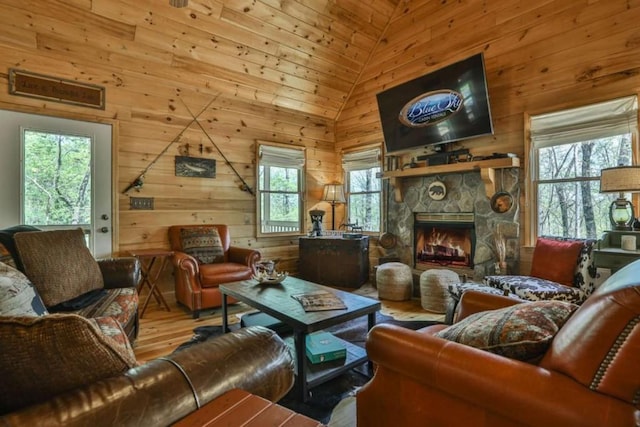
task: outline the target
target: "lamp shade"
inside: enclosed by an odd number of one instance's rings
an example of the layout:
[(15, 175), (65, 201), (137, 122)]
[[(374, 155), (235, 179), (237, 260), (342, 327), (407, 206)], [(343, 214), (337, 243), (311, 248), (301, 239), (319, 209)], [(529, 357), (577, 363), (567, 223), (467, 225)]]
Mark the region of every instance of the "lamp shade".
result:
[(344, 203), (346, 202), (344, 194), (344, 189), (342, 184), (328, 184), (324, 186), (324, 191), (322, 200), (329, 202), (333, 204), (338, 203)]
[(600, 187), (600, 192), (617, 192), (621, 193), (630, 192), (640, 192), (640, 166), (619, 166), (601, 170)]

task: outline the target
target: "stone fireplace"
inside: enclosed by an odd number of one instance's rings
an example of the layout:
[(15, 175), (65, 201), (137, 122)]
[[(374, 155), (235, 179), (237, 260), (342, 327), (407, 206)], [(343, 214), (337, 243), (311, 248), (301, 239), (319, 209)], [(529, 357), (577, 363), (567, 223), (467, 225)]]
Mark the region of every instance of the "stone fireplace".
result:
[(414, 217), (414, 227), (413, 234), (415, 243), (414, 256), (414, 268), (421, 270), (437, 267), (460, 267), (473, 268), (473, 257), (475, 249), (475, 225), (473, 213), (416, 213)]
[[(385, 194), (387, 205), (387, 231), (396, 235), (398, 243), (394, 248), (382, 251), (381, 256), (395, 258), (414, 268), (414, 275), (418, 275), (424, 270), (431, 268), (448, 268), (477, 282), (487, 275), (494, 274), (498, 260), (495, 247), (496, 231), (500, 232), (506, 243), (507, 270), (511, 273), (519, 271), (519, 203), (520, 193), (519, 168), (505, 168), (501, 174), (501, 188), (513, 195), (514, 206), (506, 213), (496, 213), (491, 209), (490, 200), (492, 194), (486, 195), (485, 186), (479, 171), (474, 170), (457, 173), (404, 177), (393, 182), (401, 187), (402, 201), (396, 201), (393, 188), (387, 179)], [(435, 181), (440, 181), (446, 185), (446, 196), (440, 200), (435, 200), (429, 195), (428, 188)], [(445, 240), (449, 242), (444, 245), (440, 244)]]

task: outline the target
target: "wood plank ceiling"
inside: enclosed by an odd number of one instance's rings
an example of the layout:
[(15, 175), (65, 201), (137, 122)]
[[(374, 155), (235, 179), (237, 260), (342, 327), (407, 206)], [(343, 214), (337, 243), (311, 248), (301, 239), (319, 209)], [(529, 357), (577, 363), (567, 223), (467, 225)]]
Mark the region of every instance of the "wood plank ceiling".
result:
[[(82, 3), (90, 3), (90, 12), (104, 18), (103, 23), (114, 37), (90, 38), (91, 28), (87, 28), (85, 34), (77, 34), (91, 48), (106, 56), (117, 55), (145, 56), (147, 60), (145, 67), (136, 71), (149, 75), (158, 74), (167, 64), (178, 80), (182, 69), (207, 78), (207, 87), (220, 92), (224, 96), (240, 98), (286, 108), (332, 120), (336, 119), (394, 12), (400, 0), (373, 0), (365, 3), (358, 0), (255, 0), (251, 1), (189, 0), (188, 8), (172, 8), (167, 0), (116, 1), (112, 0), (73, 0), (82, 7), (66, 11), (70, 19), (83, 20)], [(41, 2), (33, 2), (34, 8), (51, 7)]]

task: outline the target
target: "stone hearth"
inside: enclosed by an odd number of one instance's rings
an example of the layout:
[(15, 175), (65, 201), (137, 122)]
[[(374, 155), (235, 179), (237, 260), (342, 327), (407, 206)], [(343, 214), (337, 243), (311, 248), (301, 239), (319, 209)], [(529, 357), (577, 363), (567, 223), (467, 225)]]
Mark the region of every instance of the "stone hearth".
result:
[[(473, 213), (475, 225), (475, 244), (473, 260), (473, 268), (450, 268), (460, 274), (465, 274), (471, 279), (478, 281), (487, 275), (495, 273), (497, 258), (494, 240), (495, 231), (499, 230), (505, 238), (506, 244), (507, 270), (512, 273), (519, 271), (519, 204), (520, 192), (518, 168), (508, 168), (496, 173), (498, 189), (502, 188), (513, 195), (514, 205), (507, 213), (496, 213), (491, 209), (490, 196), (485, 195), (485, 186), (478, 171), (405, 178), (396, 182), (403, 187), (403, 202), (395, 202), (392, 191), (386, 191), (388, 207), (387, 231), (396, 235), (398, 242), (395, 248), (387, 250), (381, 255), (399, 258), (401, 262), (415, 268), (414, 241), (414, 214), (419, 212), (430, 213)], [(433, 200), (427, 192), (428, 186), (435, 181), (442, 181), (446, 187), (446, 196), (441, 200)], [(433, 268), (448, 268), (434, 264)], [(415, 274), (422, 273), (416, 269)], [(393, 190), (389, 185), (387, 190)]]

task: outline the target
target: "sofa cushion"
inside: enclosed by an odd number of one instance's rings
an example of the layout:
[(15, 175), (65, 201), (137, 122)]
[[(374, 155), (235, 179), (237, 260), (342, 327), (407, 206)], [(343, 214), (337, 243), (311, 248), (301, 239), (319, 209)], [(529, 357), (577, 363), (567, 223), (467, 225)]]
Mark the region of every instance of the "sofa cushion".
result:
[(483, 279), (484, 283), (490, 287), (499, 289), (509, 296), (514, 295), (521, 299), (530, 301), (547, 300), (557, 300), (580, 304), (585, 300), (587, 296), (583, 290), (577, 287), (568, 286), (544, 279), (528, 276), (515, 275), (513, 276), (487, 276)]
[(39, 231), (39, 229), (33, 226), (27, 225), (17, 225), (12, 227), (11, 227), (0, 230), (0, 242), (6, 249), (10, 254), (15, 265), (18, 270), (24, 271), (20, 258), (17, 252), (14, 240), (14, 235), (19, 232), (32, 231)]
[(24, 271), (37, 289), (46, 306), (53, 306), (72, 299), (92, 290), (102, 288), (104, 284), (102, 274), (98, 265), (86, 245), (83, 231), (79, 229), (72, 230), (60, 230), (16, 233), (14, 237), (18, 252), (24, 266)]
[(577, 305), (560, 301), (538, 301), (518, 304), (504, 308), (476, 313), (436, 333), (436, 336), (514, 359), (531, 362), (536, 361), (543, 355), (551, 343), (556, 333), (575, 310)]
[(200, 273), (200, 283), (203, 288), (216, 287), (221, 284), (231, 282), (250, 279), (253, 273), (252, 269), (249, 266), (242, 264), (227, 262), (228, 263), (208, 264), (204, 264), (199, 267)]
[(574, 281), (575, 271), (578, 264), (578, 259), (584, 244), (582, 241), (561, 240), (557, 239), (540, 237), (537, 240), (532, 259), (532, 266), (530, 275), (536, 277), (569, 286), (574, 286)]
[(44, 401), (56, 395), (99, 380), (120, 374), (137, 365), (130, 346), (123, 345), (109, 336), (102, 333), (100, 329), (119, 328), (118, 322), (102, 321), (91, 321), (73, 314), (54, 314), (40, 317), (8, 317), (0, 318), (0, 337), (3, 347), (12, 350), (0, 352), (0, 376), (3, 382), (3, 388), (12, 392), (0, 394), (0, 413), (6, 413), (35, 403)]
[(26, 276), (14, 268), (6, 264), (0, 262), (0, 316), (39, 316), (48, 314), (47, 310), (35, 289)]
[(224, 249), (222, 241), (218, 231), (215, 227), (210, 227), (205, 226), (201, 227), (195, 227), (183, 228), (180, 230), (181, 244), (183, 251), (196, 259), (199, 264), (205, 264), (220, 263), (224, 262)]
[(87, 318), (111, 317), (118, 321), (119, 324), (125, 327), (135, 321), (137, 314), (137, 309), (139, 302), (138, 294), (135, 288), (115, 288), (106, 290), (106, 295), (95, 303), (73, 312), (78, 315)]
[(0, 262), (1, 262), (14, 268), (18, 268), (12, 254), (10, 252), (6, 247), (4, 244), (0, 243)]

